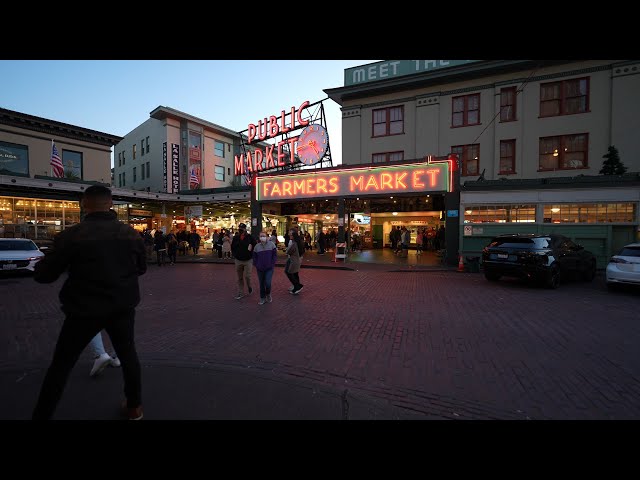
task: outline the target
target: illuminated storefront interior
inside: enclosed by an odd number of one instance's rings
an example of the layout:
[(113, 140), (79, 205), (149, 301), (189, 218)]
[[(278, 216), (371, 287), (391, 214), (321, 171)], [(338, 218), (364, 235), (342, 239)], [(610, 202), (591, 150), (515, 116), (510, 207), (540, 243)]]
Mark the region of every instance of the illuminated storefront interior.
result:
[(80, 222), (80, 205), (78, 201), (46, 199), (36, 198), (4, 197), (0, 198), (0, 237), (9, 238), (51, 239), (57, 233), (74, 224)]

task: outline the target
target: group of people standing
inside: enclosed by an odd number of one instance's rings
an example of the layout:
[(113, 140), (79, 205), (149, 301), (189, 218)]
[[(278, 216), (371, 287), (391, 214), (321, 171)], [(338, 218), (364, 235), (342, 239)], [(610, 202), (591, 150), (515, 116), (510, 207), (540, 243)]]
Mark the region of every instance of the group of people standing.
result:
[[(428, 227), (417, 230), (416, 239), (416, 254), (421, 254), (423, 251), (430, 250), (438, 251), (445, 247), (445, 228), (442, 224), (436, 231), (436, 227)], [(389, 237), (394, 253), (400, 256), (406, 257), (411, 243), (411, 231), (404, 226), (398, 226), (390, 231)]]
[[(271, 296), (273, 274), (277, 259), (277, 236), (274, 230), (270, 235), (266, 230), (259, 233), (259, 243), (252, 236), (246, 232), (246, 225), (242, 222), (238, 227), (238, 232), (234, 235), (231, 245), (231, 249), (235, 262), (238, 288), (235, 298), (238, 300), (253, 292), (251, 281), (251, 268), (255, 267), (258, 275), (260, 294), (259, 304), (272, 303), (272, 294)], [(290, 229), (285, 251), (287, 255), (287, 261), (285, 267), (285, 273), (291, 284), (290, 293), (296, 295), (302, 291), (303, 287), (299, 278), (299, 273), (302, 256), (305, 250), (304, 240), (298, 233), (296, 229)], [(245, 283), (247, 288), (247, 293), (245, 294)]]

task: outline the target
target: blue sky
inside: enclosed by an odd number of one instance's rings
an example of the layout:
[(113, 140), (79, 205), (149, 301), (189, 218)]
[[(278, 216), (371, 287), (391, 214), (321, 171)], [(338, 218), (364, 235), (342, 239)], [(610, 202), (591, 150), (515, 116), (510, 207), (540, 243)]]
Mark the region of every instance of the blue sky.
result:
[[(7, 61), (0, 61), (0, 107), (115, 135), (124, 136), (148, 118), (151, 111), (161, 105), (170, 107), (237, 131), (245, 130), (249, 124), (299, 105), (307, 99), (312, 103), (326, 97), (323, 89), (344, 86), (344, 69), (377, 61), (373, 60), (147, 60), (87, 60)], [(339, 106), (330, 99), (324, 103), (334, 164), (341, 164), (341, 114)]]

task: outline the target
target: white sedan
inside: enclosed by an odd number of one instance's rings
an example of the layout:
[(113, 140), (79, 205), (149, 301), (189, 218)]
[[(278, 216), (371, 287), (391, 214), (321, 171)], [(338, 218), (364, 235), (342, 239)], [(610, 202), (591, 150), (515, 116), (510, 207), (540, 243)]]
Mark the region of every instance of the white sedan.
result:
[[(34, 271), (36, 263), (44, 257), (44, 254), (32, 240), (28, 239), (0, 238), (0, 271), (23, 270)], [(42, 247), (43, 250), (48, 247)]]
[(606, 282), (608, 289), (619, 284), (625, 284), (640, 285), (640, 243), (634, 243), (624, 246), (619, 253), (611, 257), (610, 261), (606, 269)]

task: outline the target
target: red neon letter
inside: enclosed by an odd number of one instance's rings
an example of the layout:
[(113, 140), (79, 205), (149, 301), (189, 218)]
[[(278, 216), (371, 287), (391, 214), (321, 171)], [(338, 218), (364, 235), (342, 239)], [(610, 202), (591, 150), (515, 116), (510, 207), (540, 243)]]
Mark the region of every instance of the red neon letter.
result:
[(282, 182), (282, 189), (283, 195), (290, 196), (292, 196), (292, 192), (291, 191), (292, 185), (290, 181), (286, 180)]
[(256, 133), (256, 126), (253, 124), (249, 124), (248, 129), (248, 143), (250, 144), (252, 143)]
[(282, 145), (287, 142), (281, 141), (277, 144), (278, 153), (277, 154), (277, 162), (278, 166), (283, 166), (285, 165), (284, 160), (283, 161), (285, 155), (282, 151)]
[(370, 175), (370, 177), (365, 187), (365, 191), (367, 191), (368, 190), (370, 186), (375, 188), (375, 190), (379, 190), (379, 188), (374, 175)]
[(432, 187), (435, 187), (437, 183), (437, 178), (436, 178), (440, 172), (439, 170), (435, 169), (430, 169), (425, 172), (430, 176), (430, 183)]
[(270, 116), (269, 129), (269, 133), (270, 137), (274, 137), (278, 134), (279, 130), (277, 122), (277, 118), (274, 116)]
[(330, 187), (329, 193), (335, 193), (337, 192), (339, 188), (338, 183), (338, 177), (333, 176), (335, 177), (330, 177), (329, 181)]
[(236, 176), (239, 175), (244, 175), (245, 171), (244, 156), (244, 154), (241, 154), (239, 158), (238, 155), (235, 155), (234, 160), (234, 171)]
[(310, 103), (309, 101), (305, 101), (299, 108), (297, 114), (297, 119), (300, 126), (305, 126), (309, 124), (309, 120), (303, 120), (301, 116), (301, 113), (304, 108), (308, 107)]
[(293, 130), (295, 129), (295, 107), (292, 107), (291, 110), (291, 119), (290, 121), (291, 125), (290, 129)]
[(301, 181), (294, 180), (293, 183), (294, 187), (293, 188), (293, 192), (295, 196), (298, 192), (305, 193), (305, 187), (304, 189), (305, 184), (305, 180), (299, 180)]
[(423, 188), (425, 187), (425, 184), (420, 182), (420, 176), (426, 172), (423, 170), (417, 170), (413, 172), (413, 180), (412, 184), (414, 189)]
[(294, 147), (295, 141), (296, 143), (299, 137), (296, 136), (288, 140), (290, 152), (290, 163), (293, 164), (295, 163)]
[(314, 179), (308, 179), (307, 182), (307, 194), (314, 194), (316, 193), (314, 189), (316, 180)]
[(258, 136), (259, 140), (264, 140), (267, 136), (268, 131), (267, 120), (265, 116), (264, 121), (264, 134), (262, 128), (263, 124), (263, 120), (259, 121), (258, 128)]
[(268, 186), (271, 185), (272, 182), (265, 182), (267, 181), (263, 182), (263, 196), (266, 197), (268, 196)]
[(275, 147), (276, 146), (272, 145), (266, 147), (266, 167), (267, 169), (274, 168), (276, 167), (275, 162), (273, 156), (273, 151)]
[(273, 186), (271, 193), (271, 195), (272, 197), (276, 195), (281, 196), (281, 193), (280, 188), (278, 183), (274, 183)]
[(359, 190), (362, 191), (364, 190), (364, 181), (363, 176), (359, 176), (357, 180), (352, 177), (351, 175), (350, 180), (350, 190), (351, 192), (355, 191), (355, 186), (359, 187)]
[(395, 176), (396, 189), (400, 188), (399, 186), (401, 185), (403, 189), (407, 189), (407, 185), (403, 182), (404, 178), (407, 177), (407, 173), (405, 172), (401, 174), (396, 173)]
[(281, 112), (281, 117), (280, 132), (283, 134), (288, 132), (289, 130), (290, 132), (290, 128), (285, 126), (285, 112), (283, 109)]
[(394, 188), (392, 183), (392, 175), (388, 173), (382, 173), (381, 176), (381, 189), (385, 190), (383, 188), (388, 187), (391, 191)]
[(258, 149), (254, 151), (254, 160), (256, 168), (256, 172), (257, 171), (263, 170), (263, 154), (262, 150)]
[(318, 178), (317, 181), (317, 191), (318, 195), (322, 191), (325, 193), (327, 193), (327, 189), (326, 184), (327, 186), (327, 180), (324, 178)]
[(253, 172), (254, 170), (252, 162), (251, 153), (251, 152), (252, 151), (248, 150), (246, 155), (247, 165), (247, 169), (249, 172)]

